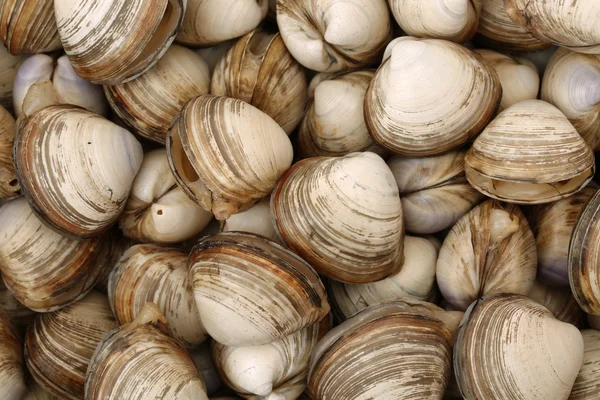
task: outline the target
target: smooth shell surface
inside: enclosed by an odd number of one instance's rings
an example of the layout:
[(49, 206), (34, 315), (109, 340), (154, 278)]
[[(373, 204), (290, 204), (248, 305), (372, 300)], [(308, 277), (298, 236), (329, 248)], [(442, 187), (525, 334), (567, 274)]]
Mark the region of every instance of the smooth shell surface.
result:
[(0, 199), (4, 199), (16, 196), (20, 189), (13, 163), (13, 155), (12, 153), (15, 134), (15, 121), (11, 114), (3, 107), (0, 106)]
[(584, 358), (582, 367), (580, 370), (568, 400), (587, 400), (595, 398), (598, 394), (600, 390), (600, 383), (598, 380), (598, 374), (600, 371), (600, 331), (591, 329), (586, 329), (581, 332), (584, 340)]
[(243, 212), (233, 215), (223, 222), (221, 229), (223, 232), (236, 231), (254, 233), (275, 241), (279, 241), (275, 227), (270, 214), (270, 202), (268, 198), (258, 203), (251, 208)]
[(574, 298), (570, 288), (551, 286), (546, 285), (536, 280), (532, 289), (527, 296), (545, 307), (559, 320), (563, 322), (569, 323), (579, 328), (585, 326), (586, 315)]
[(22, 344), (17, 331), (8, 315), (0, 308), (0, 387), (3, 400), (21, 400), (26, 393), (25, 379), (23, 367)]

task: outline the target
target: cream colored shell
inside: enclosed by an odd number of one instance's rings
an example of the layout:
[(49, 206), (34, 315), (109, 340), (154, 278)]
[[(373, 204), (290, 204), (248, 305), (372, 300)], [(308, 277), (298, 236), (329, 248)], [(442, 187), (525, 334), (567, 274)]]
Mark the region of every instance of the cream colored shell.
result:
[(0, 392), (3, 400), (21, 400), (26, 393), (25, 378), (23, 368), (22, 343), (19, 335), (10, 318), (1, 308), (0, 311)]
[(569, 323), (579, 328), (585, 326), (586, 315), (574, 298), (570, 288), (551, 286), (546, 285), (536, 280), (532, 289), (527, 296), (545, 307), (559, 320), (563, 322)]
[(13, 145), (15, 134), (15, 120), (11, 115), (4, 107), (0, 106), (0, 199), (4, 199), (16, 196), (20, 190), (20, 186), (16, 174), (13, 161)]
[(9, 53), (3, 43), (0, 40), (0, 105), (8, 109), (12, 108), (13, 100), (12, 101), (13, 93), (14, 80), (18, 69), (24, 57), (20, 56), (14, 56)]
[(255, 205), (251, 208), (243, 212), (233, 215), (222, 223), (221, 230), (222, 232), (235, 231), (248, 232), (263, 236), (274, 241), (279, 241), (275, 227), (270, 214), (270, 202), (268, 198), (266, 198)]
[(600, 382), (598, 379), (598, 372), (600, 369), (600, 331), (591, 329), (581, 331), (584, 342), (584, 360), (568, 400), (587, 400), (595, 398), (598, 394), (600, 390)]

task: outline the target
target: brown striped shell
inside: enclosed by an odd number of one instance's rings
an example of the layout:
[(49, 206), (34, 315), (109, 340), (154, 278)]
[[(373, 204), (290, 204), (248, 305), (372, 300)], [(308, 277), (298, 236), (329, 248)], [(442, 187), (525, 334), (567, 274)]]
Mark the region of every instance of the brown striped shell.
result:
[(12, 153), (15, 134), (15, 121), (12, 116), (4, 107), (0, 106), (0, 199), (4, 199), (16, 196), (20, 190), (20, 186), (16, 174), (13, 162), (13, 155)]
[(24, 58), (23, 56), (14, 56), (10, 54), (2, 42), (0, 40), (0, 105), (8, 109), (12, 109), (13, 99), (13, 90), (15, 77), (18, 69)]
[(569, 400), (591, 400), (598, 396), (600, 389), (600, 382), (598, 379), (598, 371), (600, 371), (600, 331), (591, 329), (581, 331), (584, 342), (584, 358), (583, 363), (569, 397)]
[(540, 282), (536, 281), (532, 289), (527, 296), (545, 307), (559, 320), (563, 322), (569, 323), (579, 328), (586, 326), (586, 315), (574, 298), (570, 288), (551, 286), (546, 285)]
[(0, 394), (3, 400), (21, 400), (27, 391), (23, 369), (22, 345), (20, 337), (9, 316), (0, 308)]

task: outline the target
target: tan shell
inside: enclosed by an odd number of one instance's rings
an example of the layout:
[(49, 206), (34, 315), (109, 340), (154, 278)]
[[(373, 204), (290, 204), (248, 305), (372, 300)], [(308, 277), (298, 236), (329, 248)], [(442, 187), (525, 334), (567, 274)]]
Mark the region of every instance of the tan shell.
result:
[(467, 178), (472, 185), (487, 196), (509, 202), (523, 204), (534, 204), (552, 202), (573, 194), (585, 186), (592, 179), (595, 169), (593, 152), (560, 110), (550, 104), (540, 100), (526, 100), (510, 107), (498, 115), (485, 129), (467, 153), (465, 160), (465, 170)]
[(25, 380), (23, 368), (22, 344), (17, 331), (8, 315), (0, 308), (0, 394), (3, 400), (21, 400), (26, 393), (27, 389), (25, 385)]
[(139, 398), (208, 400), (203, 382), (189, 354), (176, 341), (166, 334), (166, 320), (156, 305), (148, 303), (141, 311), (134, 321), (106, 334), (96, 349), (90, 363), (85, 382), (85, 400), (118, 400)]
[(279, 241), (273, 220), (272, 220), (270, 212), (270, 202), (268, 198), (266, 198), (255, 205), (251, 208), (243, 212), (233, 215), (222, 223), (221, 232), (238, 231), (252, 233), (263, 236), (274, 241)]
[(569, 400), (589, 400), (597, 397), (600, 390), (600, 382), (598, 379), (598, 372), (600, 369), (600, 331), (591, 329), (581, 331), (584, 343), (584, 358), (583, 363), (569, 397)]
[(394, 175), (402, 201), (405, 227), (408, 232), (419, 234), (429, 234), (438, 232), (451, 227), (466, 213), (478, 203), (483, 200), (484, 196), (471, 186), (467, 181), (464, 174), (464, 151), (453, 151), (440, 156), (433, 156), (422, 158), (410, 158), (394, 156), (388, 160), (388, 166)]
[(20, 189), (13, 162), (13, 155), (12, 153), (15, 134), (15, 121), (9, 112), (4, 107), (0, 106), (0, 199), (4, 199), (13, 197), (17, 195)]
[(186, 347), (194, 347), (206, 340), (207, 334), (201, 322), (188, 278), (187, 259), (187, 253), (175, 248), (169, 248), (151, 244), (145, 245), (136, 245), (127, 250), (116, 264), (109, 278), (108, 293), (111, 306), (119, 323), (124, 324), (133, 321), (147, 302), (152, 302), (160, 308), (162, 313), (166, 316), (170, 335)]
[(600, 55), (587, 55), (570, 51), (561, 47), (551, 59), (546, 70), (542, 84), (541, 98), (554, 105), (561, 110), (593, 150), (600, 150)]
[(13, 100), (13, 89), (15, 77), (18, 69), (24, 57), (20, 56), (14, 56), (10, 54), (2, 42), (0, 40), (0, 105), (8, 109), (12, 108)]
[(373, 152), (353, 153), (341, 158), (314, 157), (300, 161), (287, 171), (278, 183), (271, 196), (271, 208), (278, 233), (285, 243), (313, 266), (319, 273), (338, 281), (350, 283), (365, 283), (377, 281), (398, 272), (404, 259), (402, 253), (404, 232), (402, 207), (393, 175), (383, 160)]
[(386, 51), (387, 57), (373, 78), (365, 99), (365, 117), (368, 129), (376, 142), (396, 154), (419, 157), (444, 153), (457, 147), (474, 138), (494, 116), (502, 94), (501, 84), (496, 71), (471, 51), (457, 44), (442, 40), (401, 37), (392, 42)]
[(17, 300), (9, 288), (5, 285), (4, 281), (0, 278), (0, 308), (7, 314), (18, 329), (24, 331), (27, 327), (34, 319), (37, 313), (25, 306)]
[(65, 51), (69, 57), (75, 70), (80, 77), (95, 83), (116, 84), (131, 80), (144, 73), (156, 63), (173, 41), (182, 21), (185, 4), (184, 0), (54, 0), (56, 20), (61, 41)]
[(238, 40), (228, 52), (220, 59), (213, 73), (211, 84), (211, 94), (236, 98), (247, 102), (264, 112), (276, 121), (288, 135), (292, 133), (303, 117), (307, 98), (307, 84), (304, 69), (292, 56), (286, 48), (279, 34), (270, 34), (259, 30), (255, 30)]
[(282, 38), (291, 54), (303, 65), (310, 69), (322, 72), (336, 72), (371, 65), (379, 62), (392, 33), (388, 8), (385, 0), (278, 0), (277, 5), (277, 22)]
[(210, 74), (207, 66), (202, 57), (193, 51), (179, 45), (172, 45), (154, 66), (139, 77), (129, 82), (111, 86), (105, 86), (104, 90), (111, 107), (121, 120), (136, 133), (144, 137), (160, 143), (165, 143), (167, 132), (173, 120), (187, 101), (199, 95), (208, 94), (210, 85)]
[(213, 213), (218, 220), (224, 220), (236, 213), (248, 208), (271, 192), (277, 180), (291, 165), (293, 154), (291, 142), (285, 133), (271, 117), (242, 100), (215, 96), (200, 96), (187, 103), (168, 134), (167, 149), (170, 165), (180, 187), (197, 203), (204, 209)]
[(60, 397), (70, 399), (82, 399), (84, 392), (84, 381), (89, 362), (97, 345), (106, 333), (118, 327), (105, 295), (92, 291), (82, 299), (60, 310), (39, 315), (27, 331), (24, 354), (27, 366), (34, 378), (46, 391)]
[(548, 286), (540, 282), (536, 281), (531, 291), (527, 296), (545, 307), (559, 320), (563, 322), (569, 323), (579, 328), (585, 326), (586, 315), (576, 301), (571, 292), (570, 288), (566, 288), (553, 286)]
[(501, 203), (494, 200), (488, 200), (473, 209), (456, 223), (445, 239), (438, 257), (436, 271), (437, 283), (444, 298), (451, 306), (464, 311), (474, 300), (483, 295), (498, 293), (507, 293), (528, 294), (533, 286), (536, 275), (537, 262), (535, 240), (525, 217), (516, 205)]
[(473, 303), (461, 321), (454, 347), (454, 369), (462, 395), (468, 399), (526, 399), (530, 400), (559, 399), (567, 399), (583, 360), (583, 341), (580, 333), (574, 326), (558, 321), (547, 309), (524, 296), (511, 294), (497, 294), (485, 297)]
[(272, 241), (249, 233), (227, 232), (204, 238), (193, 249), (189, 258), (190, 277), (201, 319), (210, 336), (222, 344), (232, 346), (246, 346), (261, 345), (278, 340), (322, 319), (329, 311), (325, 290), (317, 274), (308, 263), (286, 248)]

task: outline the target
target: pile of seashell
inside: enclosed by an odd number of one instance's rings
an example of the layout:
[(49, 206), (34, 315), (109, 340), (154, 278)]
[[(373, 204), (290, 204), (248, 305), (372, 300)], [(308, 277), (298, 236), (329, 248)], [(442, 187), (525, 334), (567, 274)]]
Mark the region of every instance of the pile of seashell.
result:
[(598, 400), (600, 391), (600, 187), (594, 182), (596, 150), (600, 150), (600, 0), (0, 0), (0, 207), (0, 400), (234, 400), (396, 400), (401, 399)]

